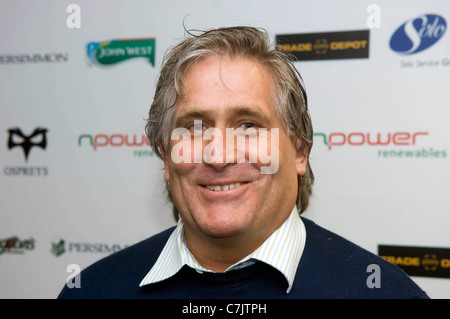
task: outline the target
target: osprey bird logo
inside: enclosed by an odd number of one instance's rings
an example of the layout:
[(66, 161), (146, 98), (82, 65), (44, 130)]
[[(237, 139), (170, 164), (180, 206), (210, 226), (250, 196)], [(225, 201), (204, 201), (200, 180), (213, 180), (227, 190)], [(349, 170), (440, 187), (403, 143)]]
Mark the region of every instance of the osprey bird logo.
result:
[(13, 128), (8, 130), (9, 134), (8, 145), (8, 150), (19, 146), (23, 148), (26, 162), (32, 147), (36, 146), (45, 149), (47, 145), (47, 141), (46, 134), (48, 129), (38, 127), (28, 136), (23, 134), (20, 128)]

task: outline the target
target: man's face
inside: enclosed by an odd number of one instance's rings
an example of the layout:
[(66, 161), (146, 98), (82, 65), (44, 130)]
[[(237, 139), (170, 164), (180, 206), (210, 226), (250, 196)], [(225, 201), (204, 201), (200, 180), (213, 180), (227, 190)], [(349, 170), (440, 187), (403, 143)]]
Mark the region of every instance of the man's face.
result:
[[(186, 128), (192, 133), (192, 140), (184, 140), (194, 146), (194, 129), (198, 131), (213, 128), (222, 132), (223, 140), (213, 138), (202, 142), (203, 149), (213, 142), (223, 147), (223, 160), (214, 162), (208, 161), (174, 161), (171, 151), (177, 143), (184, 143), (178, 140), (171, 140), (171, 150), (165, 151), (165, 180), (169, 182), (173, 200), (183, 221), (187, 240), (230, 239), (237, 239), (247, 243), (262, 242), (283, 223), (294, 207), (297, 195), (297, 175), (304, 175), (307, 158), (295, 150), (291, 139), (287, 135), (273, 105), (273, 97), (275, 84), (271, 74), (261, 65), (249, 59), (213, 56), (202, 60), (188, 70), (182, 98), (178, 101), (173, 128)], [(278, 170), (273, 174), (261, 174), (261, 167), (269, 165), (256, 161), (249, 161), (249, 152), (245, 152), (246, 162), (241, 163), (229, 158), (237, 156), (237, 150), (230, 150), (225, 138), (227, 128), (247, 130), (253, 128), (266, 128), (269, 152), (274, 147), (278, 147)], [(274, 141), (273, 129), (278, 129), (279, 138)], [(194, 126), (194, 120), (201, 120), (202, 127)]]

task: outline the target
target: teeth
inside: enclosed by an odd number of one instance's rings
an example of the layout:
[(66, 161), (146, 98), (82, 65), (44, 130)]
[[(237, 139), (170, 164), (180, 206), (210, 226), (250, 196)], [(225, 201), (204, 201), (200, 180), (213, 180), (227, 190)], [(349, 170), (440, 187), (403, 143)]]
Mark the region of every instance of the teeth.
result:
[(231, 183), (231, 184), (219, 186), (220, 185), (208, 185), (206, 186), (209, 190), (216, 191), (230, 190), (241, 185), (241, 183)]

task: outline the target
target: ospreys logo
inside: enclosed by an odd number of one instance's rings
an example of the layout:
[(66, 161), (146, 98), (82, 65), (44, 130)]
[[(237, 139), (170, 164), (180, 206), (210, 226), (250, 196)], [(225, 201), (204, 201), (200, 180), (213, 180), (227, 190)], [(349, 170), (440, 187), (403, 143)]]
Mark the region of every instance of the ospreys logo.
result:
[(39, 147), (45, 150), (47, 146), (47, 139), (46, 134), (49, 129), (38, 127), (29, 135), (25, 135), (21, 130), (21, 129), (16, 127), (8, 130), (9, 134), (8, 143), (8, 149), (10, 150), (16, 147), (21, 147), (24, 153), (25, 159), (27, 162), (31, 149), (34, 147)]

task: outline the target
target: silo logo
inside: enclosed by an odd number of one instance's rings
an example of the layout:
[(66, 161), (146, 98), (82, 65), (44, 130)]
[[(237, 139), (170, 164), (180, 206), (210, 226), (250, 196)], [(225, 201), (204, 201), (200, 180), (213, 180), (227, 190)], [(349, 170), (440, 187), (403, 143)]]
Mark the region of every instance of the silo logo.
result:
[(390, 48), (396, 52), (405, 55), (411, 55), (422, 51), (434, 45), (444, 34), (446, 30), (446, 22), (444, 18), (440, 16), (431, 14), (427, 14), (408, 20), (395, 31), (390, 40)]

